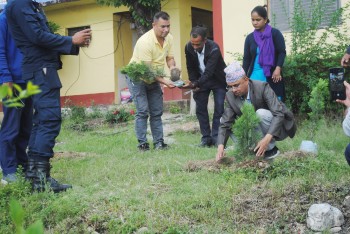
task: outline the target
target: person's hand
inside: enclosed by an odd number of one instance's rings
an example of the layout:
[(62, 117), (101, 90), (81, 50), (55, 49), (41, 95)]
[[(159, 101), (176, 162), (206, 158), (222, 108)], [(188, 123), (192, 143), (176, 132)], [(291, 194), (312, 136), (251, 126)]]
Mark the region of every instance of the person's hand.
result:
[(171, 89), (176, 87), (173, 83), (172, 81), (168, 81), (164, 79), (165, 82), (163, 84), (167, 86), (167, 87)]
[[(6, 82), (1, 85), (6, 86), (10, 88), (11, 89), (13, 89), (13, 82)], [(9, 96), (6, 97), (9, 98)]]
[(171, 89), (176, 87), (173, 83), (172, 81), (165, 79), (163, 78), (165, 77), (158, 77), (154, 78), (160, 83), (168, 87), (168, 88), (172, 88)]
[(73, 36), (72, 39), (73, 44), (76, 45), (83, 47), (85, 46), (89, 46), (91, 38), (91, 29), (84, 29), (84, 30), (76, 32)]
[(341, 103), (346, 106), (349, 107), (350, 107), (350, 84), (346, 81), (344, 81), (344, 84), (346, 92), (346, 99), (344, 100), (336, 99), (336, 102)]
[(219, 144), (218, 147), (216, 157), (216, 162), (218, 162), (224, 157), (225, 157), (224, 145), (223, 144)]
[(259, 141), (257, 145), (254, 149), (254, 152), (256, 152), (256, 156), (258, 157), (262, 157), (264, 155), (267, 148), (273, 137), (271, 134), (266, 134), (264, 138)]
[(276, 83), (282, 80), (281, 72), (281, 68), (278, 66), (277, 66), (274, 71), (272, 75), (272, 79), (274, 83)]
[(341, 66), (346, 67), (348, 67), (350, 63), (349, 64), (350, 60), (350, 54), (345, 53), (342, 59), (341, 60)]
[(193, 86), (193, 84), (189, 81), (190, 82), (186, 81), (185, 80), (185, 84), (182, 86), (178, 88), (185, 89), (191, 89)]
[(13, 87), (13, 82), (6, 82), (2, 84), (5, 86), (7, 86), (12, 89)]

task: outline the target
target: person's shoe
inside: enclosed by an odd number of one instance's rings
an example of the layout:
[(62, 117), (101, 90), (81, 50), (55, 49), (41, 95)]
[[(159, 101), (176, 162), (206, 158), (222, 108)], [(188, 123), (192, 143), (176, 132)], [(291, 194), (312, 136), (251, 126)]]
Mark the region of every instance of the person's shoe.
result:
[(51, 188), (53, 192), (56, 193), (62, 192), (72, 188), (72, 185), (66, 184), (60, 184), (58, 181), (51, 177), (48, 177), (47, 180), (48, 186), (49, 184), (50, 190)]
[(138, 149), (141, 151), (146, 151), (150, 150), (149, 144), (148, 143), (144, 143), (140, 145), (139, 144)]
[(202, 147), (212, 147), (213, 146), (212, 142), (201, 141), (201, 143), (197, 146)]
[(154, 144), (154, 149), (157, 150), (162, 150), (167, 149), (170, 147), (168, 145), (163, 142), (159, 142)]
[(3, 176), (3, 178), (1, 180), (1, 184), (6, 185), (10, 183), (16, 182), (17, 181), (17, 177), (15, 173), (11, 173), (13, 174), (9, 174), (5, 176)]
[(270, 150), (265, 152), (264, 157), (265, 160), (273, 159), (273, 158), (277, 157), (280, 153), (279, 149), (275, 146), (274, 148)]

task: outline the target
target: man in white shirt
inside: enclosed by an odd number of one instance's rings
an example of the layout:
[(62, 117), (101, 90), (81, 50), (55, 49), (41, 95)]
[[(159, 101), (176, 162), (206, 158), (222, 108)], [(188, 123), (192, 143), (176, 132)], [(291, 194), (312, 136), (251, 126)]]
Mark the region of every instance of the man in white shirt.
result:
[[(199, 146), (204, 147), (209, 147), (216, 144), (220, 119), (224, 111), (224, 102), (226, 91), (226, 83), (224, 70), (226, 66), (219, 47), (214, 41), (207, 39), (207, 29), (203, 27), (197, 26), (192, 29), (190, 34), (191, 38), (189, 42), (185, 45), (186, 62), (190, 83), (183, 88), (189, 87), (192, 88), (194, 92), (193, 97), (196, 103), (196, 115), (200, 125), (200, 129), (202, 136), (201, 142)], [(208, 104), (209, 96), (212, 91), (214, 98), (214, 112), (213, 116), (212, 127), (210, 125), (208, 110)]]

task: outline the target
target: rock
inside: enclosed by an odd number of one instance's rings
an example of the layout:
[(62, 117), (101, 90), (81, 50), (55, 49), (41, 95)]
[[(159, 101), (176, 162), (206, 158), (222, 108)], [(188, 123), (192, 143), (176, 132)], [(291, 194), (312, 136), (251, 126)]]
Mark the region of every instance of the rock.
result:
[(340, 227), (333, 227), (335, 228), (331, 228), (330, 231), (332, 233), (336, 233), (341, 231), (343, 229)]
[(344, 222), (344, 217), (340, 210), (337, 208), (325, 203), (322, 204), (314, 204), (309, 208), (307, 220), (307, 226), (311, 229), (315, 231), (323, 231), (327, 229), (329, 229), (333, 227), (337, 227), (341, 226)]
[(328, 229), (332, 227), (333, 220), (333, 216), (331, 208), (332, 207), (328, 204), (313, 204), (309, 209), (308, 213), (307, 222), (307, 226), (311, 229), (315, 231), (322, 231), (326, 229)]
[(170, 71), (171, 73), (171, 78), (170, 76), (171, 81), (172, 81), (174, 82), (179, 80), (180, 79), (180, 75), (181, 73), (180, 69), (176, 68), (175, 68)]
[(333, 215), (333, 227), (340, 227), (344, 222), (344, 216), (341, 211), (337, 208), (336, 207), (332, 207)]
[(350, 211), (350, 196), (346, 196), (343, 202), (343, 204), (345, 211)]

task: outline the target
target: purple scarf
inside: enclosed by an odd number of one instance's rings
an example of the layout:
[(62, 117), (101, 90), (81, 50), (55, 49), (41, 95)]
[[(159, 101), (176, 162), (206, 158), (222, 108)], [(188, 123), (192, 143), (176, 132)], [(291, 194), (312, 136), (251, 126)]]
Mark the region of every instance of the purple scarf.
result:
[(273, 67), (275, 63), (274, 59), (275, 55), (275, 48), (273, 43), (272, 34), (271, 32), (272, 28), (269, 24), (266, 24), (264, 32), (261, 32), (255, 29), (253, 35), (254, 33), (254, 38), (260, 50), (259, 61), (260, 66), (262, 67), (265, 75), (267, 77), (271, 76), (271, 67)]

